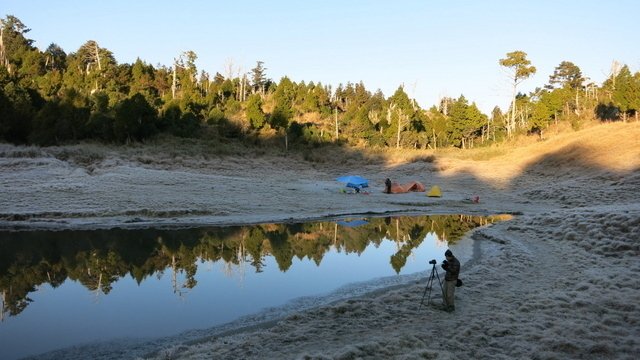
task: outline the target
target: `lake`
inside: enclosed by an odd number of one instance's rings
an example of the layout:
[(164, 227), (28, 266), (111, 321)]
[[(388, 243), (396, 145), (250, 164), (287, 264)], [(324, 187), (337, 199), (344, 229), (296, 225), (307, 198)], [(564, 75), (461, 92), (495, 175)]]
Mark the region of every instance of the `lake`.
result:
[(341, 219), (303, 223), (262, 224), (257, 225), (176, 229), (120, 229), (88, 231), (36, 231), (0, 232), (0, 290), (2, 306), (0, 317), (0, 359), (9, 360), (85, 343), (125, 338), (144, 338), (170, 336), (189, 330), (211, 328), (272, 307), (281, 307), (300, 297), (319, 298), (341, 289), (344, 296), (356, 294), (361, 283), (379, 279), (393, 279), (430, 270), (429, 259), (442, 260), (444, 251), (451, 245), (455, 253), (470, 253), (470, 246), (456, 243), (471, 229), (501, 220), (501, 216), (432, 215)]

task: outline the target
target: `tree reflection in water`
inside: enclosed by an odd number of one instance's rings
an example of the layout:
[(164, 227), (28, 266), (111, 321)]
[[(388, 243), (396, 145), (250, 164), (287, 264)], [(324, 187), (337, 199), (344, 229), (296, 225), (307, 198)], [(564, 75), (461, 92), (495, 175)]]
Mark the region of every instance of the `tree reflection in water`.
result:
[[(45, 283), (56, 288), (68, 279), (79, 282), (97, 295), (110, 293), (114, 283), (126, 275), (133, 277), (139, 284), (151, 275), (161, 277), (166, 269), (171, 269), (173, 291), (179, 296), (197, 285), (195, 277), (199, 262), (223, 262), (230, 270), (234, 265), (244, 269), (248, 264), (257, 272), (262, 272), (265, 257), (272, 256), (284, 273), (292, 266), (294, 256), (301, 260), (307, 257), (319, 266), (325, 253), (332, 249), (338, 252), (361, 254), (370, 244), (378, 246), (385, 240), (397, 243), (397, 252), (391, 256), (390, 264), (398, 274), (414, 249), (418, 247), (431, 232), (441, 241), (452, 245), (473, 228), (502, 220), (503, 216), (434, 215), (430, 216), (371, 218), (352, 226), (347, 222), (284, 223), (243, 226), (196, 228), (174, 230), (151, 229), (127, 230), (119, 229), (95, 231), (13, 232), (3, 233), (0, 242), (0, 287), (2, 306), (1, 319), (19, 314), (32, 302), (28, 295)], [(182, 274), (185, 281), (179, 282), (177, 274)]]

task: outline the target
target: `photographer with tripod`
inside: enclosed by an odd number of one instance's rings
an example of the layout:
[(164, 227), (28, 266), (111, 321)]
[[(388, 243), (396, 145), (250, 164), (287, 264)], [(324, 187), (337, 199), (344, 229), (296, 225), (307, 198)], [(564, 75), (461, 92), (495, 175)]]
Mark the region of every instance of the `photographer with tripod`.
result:
[(448, 249), (445, 253), (446, 260), (443, 260), (441, 267), (446, 271), (444, 279), (443, 294), (444, 310), (448, 312), (453, 312), (455, 309), (454, 300), (454, 296), (456, 285), (457, 285), (460, 268), (460, 264), (457, 258), (453, 256), (452, 252)]

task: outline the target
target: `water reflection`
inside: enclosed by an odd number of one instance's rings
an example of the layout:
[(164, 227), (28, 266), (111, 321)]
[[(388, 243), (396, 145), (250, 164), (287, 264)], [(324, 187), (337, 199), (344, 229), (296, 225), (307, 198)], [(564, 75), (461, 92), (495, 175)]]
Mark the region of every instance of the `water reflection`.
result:
[(429, 233), (436, 234), (440, 242), (454, 243), (470, 229), (499, 220), (497, 216), (487, 217), (458, 215), (436, 215), (411, 217), (356, 219), (346, 219), (342, 221), (199, 228), (172, 230), (147, 229), (140, 230), (30, 232), (3, 233), (0, 242), (0, 292), (2, 296), (2, 319), (21, 314), (33, 301), (29, 296), (46, 283), (55, 289), (68, 279), (78, 282), (97, 296), (109, 294), (117, 280), (129, 275), (140, 285), (146, 279), (153, 276), (161, 278), (166, 270), (170, 270), (173, 293), (179, 296), (198, 285), (196, 275), (199, 263), (221, 262), (229, 269), (235, 265), (249, 266), (257, 273), (262, 273), (266, 258), (272, 256), (281, 272), (289, 272), (294, 259), (310, 259), (319, 267), (326, 253), (331, 250), (348, 254), (360, 254), (370, 245), (377, 247), (384, 241), (394, 241), (397, 250), (388, 260), (395, 273), (400, 273), (412, 251), (421, 244)]
[[(319, 296), (327, 295), (348, 284), (358, 283), (335, 296), (352, 296), (368, 286), (361, 283), (374, 279), (390, 279), (393, 274), (412, 274), (427, 270), (427, 261), (442, 254), (443, 248), (457, 242), (469, 229), (497, 221), (502, 218), (453, 215), (394, 217), (301, 223), (163, 230), (156, 229), (132, 230), (32, 232), (0, 232), (0, 359), (12, 359), (85, 343), (123, 338), (163, 337), (194, 329), (210, 328), (268, 308), (279, 308), (296, 298), (312, 307)], [(466, 249), (461, 243), (456, 249)]]

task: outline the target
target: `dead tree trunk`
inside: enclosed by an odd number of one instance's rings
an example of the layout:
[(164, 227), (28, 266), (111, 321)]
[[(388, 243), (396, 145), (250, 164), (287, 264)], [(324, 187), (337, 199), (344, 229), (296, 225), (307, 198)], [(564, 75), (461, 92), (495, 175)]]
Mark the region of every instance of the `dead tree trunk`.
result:
[(400, 136), (402, 125), (402, 121), (403, 115), (402, 115), (400, 110), (398, 110), (398, 118), (397, 135), (396, 148), (399, 149), (400, 147)]
[(7, 71), (11, 76), (12, 70), (6, 53), (6, 49), (4, 45), (4, 27), (0, 26), (0, 65), (4, 65), (7, 69)]
[(99, 48), (97, 42), (94, 42), (94, 48), (96, 60), (97, 60), (99, 72), (100, 71), (102, 70), (100, 58), (99, 52)]
[(172, 99), (175, 99), (176, 95), (177, 79), (176, 70), (177, 66), (177, 62), (174, 58), (174, 63), (172, 75), (172, 84), (171, 88), (172, 92)]
[(338, 140), (339, 132), (338, 118), (337, 109), (337, 105), (335, 109), (334, 109), (335, 127), (335, 141), (337, 141)]
[(512, 93), (512, 100), (511, 115), (508, 120), (507, 129), (507, 134), (509, 138), (513, 135), (513, 131), (515, 130), (515, 126), (516, 106), (516, 95), (517, 83), (518, 82), (514, 81)]
[(432, 130), (433, 144), (433, 148), (436, 149), (437, 149), (437, 139), (435, 134), (435, 130), (433, 128)]

